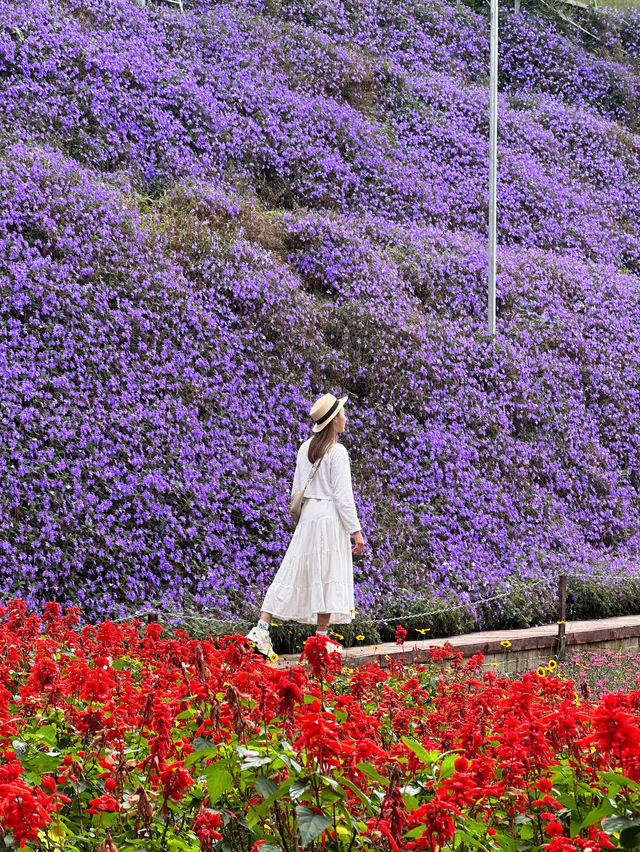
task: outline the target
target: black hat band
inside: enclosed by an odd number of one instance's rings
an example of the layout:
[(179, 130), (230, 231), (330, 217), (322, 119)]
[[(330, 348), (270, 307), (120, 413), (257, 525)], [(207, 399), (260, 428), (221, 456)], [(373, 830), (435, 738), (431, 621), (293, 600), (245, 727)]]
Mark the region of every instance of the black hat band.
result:
[(327, 421), (340, 405), (340, 402), (337, 398), (335, 402), (331, 407), (323, 416), (315, 421), (316, 424), (319, 425)]

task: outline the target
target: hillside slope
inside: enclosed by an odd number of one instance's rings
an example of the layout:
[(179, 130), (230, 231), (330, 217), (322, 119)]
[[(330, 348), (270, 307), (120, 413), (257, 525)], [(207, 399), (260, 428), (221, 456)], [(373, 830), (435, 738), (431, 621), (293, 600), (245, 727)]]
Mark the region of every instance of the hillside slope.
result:
[(640, 14), (600, 12), (584, 16), (581, 30), (529, 13), (505, 13), (501, 28), (498, 338), (495, 349), (486, 336), (487, 18), (463, 5), (413, 0), (244, 0), (233, 3), (188, 2), (185, 13), (98, 0), (0, 0), (0, 258), (1, 278), (0, 574), (4, 595), (20, 594), (34, 604), (50, 598), (79, 603), (89, 616), (121, 615), (151, 600), (227, 616), (251, 616), (287, 544), (286, 495), (309, 403), (327, 388), (351, 393), (349, 436), (358, 503), (371, 549), (356, 566), (358, 607), (371, 618), (397, 611), (397, 602), (473, 600), (531, 582), (533, 607), (560, 571), (635, 575), (640, 515)]

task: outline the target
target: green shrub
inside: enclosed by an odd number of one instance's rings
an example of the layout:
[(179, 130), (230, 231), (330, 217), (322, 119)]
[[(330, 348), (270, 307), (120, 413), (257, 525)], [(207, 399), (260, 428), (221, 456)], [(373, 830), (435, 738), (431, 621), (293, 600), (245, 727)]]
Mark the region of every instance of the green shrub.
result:
[[(494, 588), (484, 602), (463, 604), (456, 597), (431, 597), (407, 601), (408, 590), (399, 589), (397, 602), (385, 608), (377, 619), (358, 614), (350, 624), (332, 625), (331, 634), (346, 647), (372, 645), (394, 641), (398, 624), (407, 630), (406, 642), (458, 636), (475, 631), (481, 622), (486, 630), (520, 629), (556, 621), (558, 609), (555, 577), (548, 587), (519, 580)], [(567, 621), (598, 619), (640, 613), (640, 578), (619, 577), (586, 579), (569, 576), (567, 587)], [(159, 621), (170, 635), (182, 628), (197, 639), (246, 632), (252, 625), (244, 621), (222, 620), (211, 614), (199, 612), (185, 599), (184, 609), (165, 611), (157, 601), (150, 604), (150, 611), (157, 611)], [(270, 631), (274, 649), (279, 654), (301, 653), (306, 638), (315, 632), (315, 627), (275, 618)]]

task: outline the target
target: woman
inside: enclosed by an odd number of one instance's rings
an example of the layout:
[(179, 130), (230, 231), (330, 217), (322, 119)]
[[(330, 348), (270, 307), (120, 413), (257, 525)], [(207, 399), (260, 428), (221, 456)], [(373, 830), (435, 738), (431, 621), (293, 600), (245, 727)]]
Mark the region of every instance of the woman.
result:
[[(349, 457), (345, 447), (338, 443), (338, 437), (346, 430), (345, 397), (338, 399), (332, 394), (324, 394), (311, 408), (310, 415), (314, 423), (312, 437), (302, 444), (298, 452), (292, 494), (306, 487), (301, 516), (280, 568), (266, 594), (258, 623), (247, 635), (260, 652), (268, 656), (273, 652), (269, 631), (272, 616), (307, 624), (316, 623), (316, 635), (327, 636), (330, 623), (349, 623), (354, 616), (352, 552), (357, 555), (363, 553), (365, 545), (353, 497)], [(349, 537), (353, 536), (353, 550)]]

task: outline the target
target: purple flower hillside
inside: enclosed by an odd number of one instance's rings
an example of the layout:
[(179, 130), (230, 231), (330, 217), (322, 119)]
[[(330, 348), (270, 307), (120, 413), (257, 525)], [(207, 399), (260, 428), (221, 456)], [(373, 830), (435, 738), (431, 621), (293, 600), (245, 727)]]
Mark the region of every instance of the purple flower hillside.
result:
[[(240, 619), (252, 618), (290, 537), (285, 502), (309, 404), (325, 389), (350, 393), (348, 443), (368, 550), (355, 567), (358, 612), (374, 621), (407, 608), (473, 601), (525, 586), (534, 621), (539, 600), (550, 600), (558, 572), (636, 579), (640, 541), (640, 11), (575, 13), (579, 27), (530, 7), (503, 10), (500, 73), (498, 331), (495, 346), (486, 334), (488, 119), (488, 25), (485, 10), (454, 2), (407, 0), (185, 0), (185, 11), (126, 0), (0, 0), (0, 591), (39, 607), (47, 600), (78, 603), (89, 618), (120, 617), (150, 605)], [(491, 619), (478, 610), (479, 627)]]

